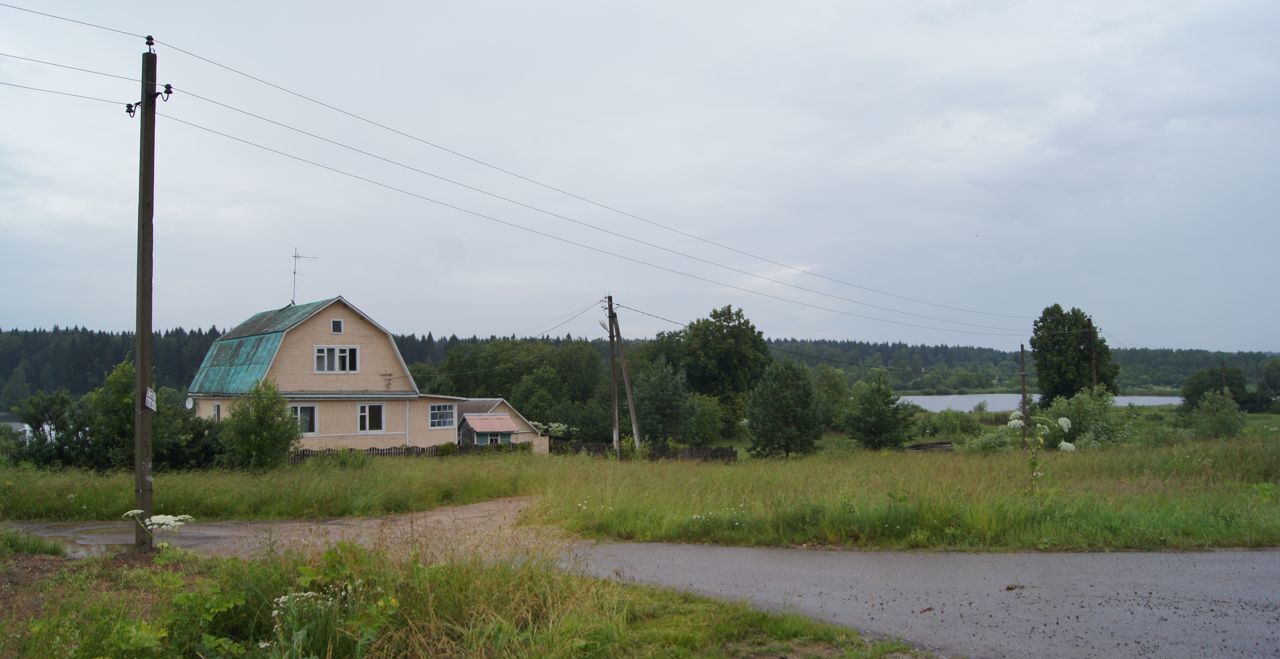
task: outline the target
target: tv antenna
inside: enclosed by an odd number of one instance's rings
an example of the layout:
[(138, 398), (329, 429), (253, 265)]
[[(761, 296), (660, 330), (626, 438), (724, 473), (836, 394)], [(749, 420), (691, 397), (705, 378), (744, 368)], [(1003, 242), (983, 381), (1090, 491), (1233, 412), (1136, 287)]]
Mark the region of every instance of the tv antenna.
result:
[(292, 257), (293, 261), (293, 272), (292, 287), (291, 304), (296, 304), (296, 294), (298, 271), (298, 264), (299, 260), (318, 260), (318, 257), (313, 257), (302, 255), (295, 246), (294, 253)]

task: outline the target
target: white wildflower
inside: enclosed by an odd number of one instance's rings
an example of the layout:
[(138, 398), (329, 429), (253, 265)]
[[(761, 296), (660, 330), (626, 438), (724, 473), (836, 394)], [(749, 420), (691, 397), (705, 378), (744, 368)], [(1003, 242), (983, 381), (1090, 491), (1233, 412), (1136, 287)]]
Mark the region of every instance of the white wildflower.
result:
[(1009, 428), (1016, 429), (1020, 429), (1024, 427), (1024, 422), (1020, 419), (1015, 418), (1010, 420), (1007, 424)]
[(1057, 421), (1058, 426), (1061, 428), (1064, 433), (1069, 433), (1071, 428), (1071, 420), (1065, 417), (1060, 417)]
[(136, 510), (131, 510), (123, 514), (121, 518), (135, 518), (143, 514), (144, 511), (134, 509)]
[(1011, 413), (1010, 418), (1012, 420), (1018, 419), (1022, 419), (1023, 415), (1020, 411), (1015, 411)]
[(1064, 441), (1059, 444), (1059, 450), (1065, 452), (1074, 452), (1077, 450), (1075, 445), (1069, 442)]
[(1042, 424), (1037, 424), (1036, 427), (1037, 433), (1042, 436), (1048, 434), (1048, 427)]

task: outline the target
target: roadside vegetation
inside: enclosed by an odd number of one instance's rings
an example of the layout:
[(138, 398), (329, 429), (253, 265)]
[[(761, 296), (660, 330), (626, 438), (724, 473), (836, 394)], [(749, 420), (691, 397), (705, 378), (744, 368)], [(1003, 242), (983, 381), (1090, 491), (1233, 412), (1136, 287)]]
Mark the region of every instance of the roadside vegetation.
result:
[(205, 558), (174, 549), (68, 563), (50, 576), (18, 587), (0, 607), (0, 656), (46, 657), (155, 656), (326, 657), (479, 656), (494, 657), (673, 656), (749, 656), (801, 654), (861, 657), (911, 654), (901, 643), (867, 643), (854, 632), (791, 615), (765, 614), (740, 605), (582, 576), (561, 569), (552, 554), (457, 556), (431, 561), (341, 543), (321, 553), (264, 555), (250, 560)]

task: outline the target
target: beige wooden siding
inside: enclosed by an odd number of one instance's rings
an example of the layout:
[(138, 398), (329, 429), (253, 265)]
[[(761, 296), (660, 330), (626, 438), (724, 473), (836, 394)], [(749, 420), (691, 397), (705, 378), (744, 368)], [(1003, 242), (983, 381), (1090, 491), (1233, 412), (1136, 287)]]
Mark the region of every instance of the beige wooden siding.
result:
[(207, 419), (213, 418), (215, 404), (221, 404), (221, 419), (224, 420), (230, 416), (234, 403), (234, 398), (199, 398), (194, 400), (194, 406), (193, 411), (197, 417)]
[[(410, 407), (410, 444), (416, 446), (431, 446), (457, 442), (457, 425), (460, 421), (460, 416), (456, 408), (459, 401), (444, 398), (422, 397), (414, 400)], [(454, 426), (446, 428), (430, 428), (430, 408), (431, 404), (450, 404), (455, 405)]]
[[(288, 331), (267, 374), (283, 392), (318, 391), (414, 391), (408, 372), (402, 367), (391, 337), (339, 301), (321, 311), (300, 325)], [(315, 350), (316, 346), (354, 346), (358, 348), (357, 373), (315, 372)], [(333, 334), (330, 330), (332, 320), (343, 320), (343, 334)]]

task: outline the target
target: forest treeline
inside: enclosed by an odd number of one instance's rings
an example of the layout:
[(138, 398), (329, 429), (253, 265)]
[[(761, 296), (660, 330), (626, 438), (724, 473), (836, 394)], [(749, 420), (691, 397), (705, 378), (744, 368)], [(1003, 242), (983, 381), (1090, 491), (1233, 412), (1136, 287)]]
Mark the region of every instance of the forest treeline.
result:
[[(837, 340), (771, 339), (767, 341), (774, 359), (793, 359), (814, 367), (824, 364), (842, 370), (852, 383), (866, 378), (873, 369), (885, 369), (895, 390), (937, 393), (1015, 389), (1018, 385), (1018, 352), (985, 348)], [(64, 390), (79, 396), (98, 386), (115, 366), (133, 355), (133, 333), (57, 327), (50, 329), (0, 331), (0, 411), (38, 391)], [(1114, 348), (1111, 355), (1120, 368), (1118, 387), (1127, 393), (1147, 389), (1177, 389), (1194, 371), (1221, 366), (1236, 367), (1251, 377), (1269, 353), (1192, 350)], [(211, 344), (221, 333), (217, 327), (190, 330), (179, 328), (156, 333), (154, 344), (157, 385), (185, 390)], [(475, 347), (498, 342), (523, 342), (531, 340), (506, 337), (436, 338), (431, 334), (395, 336), (406, 363), (440, 366), (459, 345)], [(628, 351), (642, 356), (651, 339), (628, 341)], [(586, 342), (603, 357), (607, 356), (607, 344), (602, 338)], [(554, 346), (577, 341), (567, 336), (537, 340)], [(1028, 368), (1034, 388), (1034, 370), (1028, 356)], [(458, 395), (472, 395), (466, 391), (449, 391)]]

